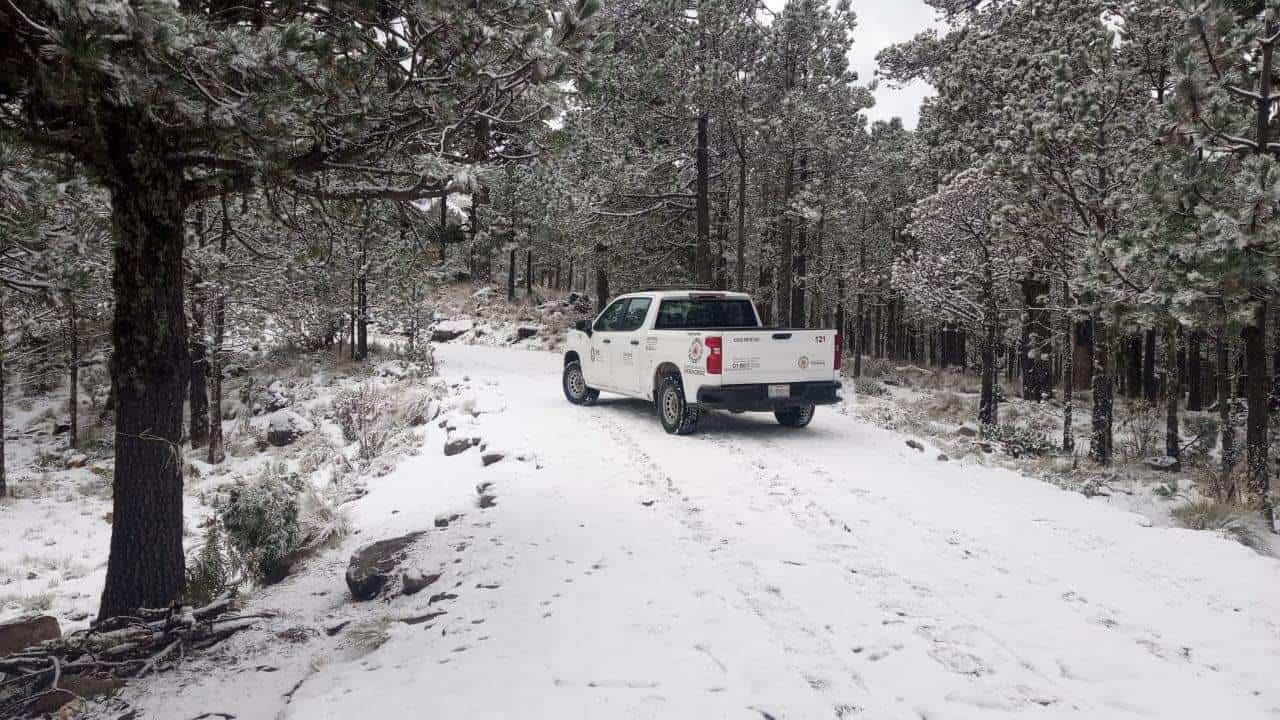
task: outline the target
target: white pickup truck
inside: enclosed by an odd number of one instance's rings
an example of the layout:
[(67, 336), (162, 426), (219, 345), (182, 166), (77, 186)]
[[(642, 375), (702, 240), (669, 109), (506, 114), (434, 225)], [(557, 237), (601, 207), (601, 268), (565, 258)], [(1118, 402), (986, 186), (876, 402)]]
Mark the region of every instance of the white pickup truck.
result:
[(835, 331), (764, 328), (748, 294), (692, 290), (635, 292), (615, 298), (593, 321), (581, 321), (568, 334), (562, 381), (564, 393), (571, 404), (594, 404), (601, 390), (655, 402), (662, 425), (669, 434), (689, 434), (695, 429), (703, 410), (772, 411), (781, 425), (804, 428), (811, 421), (816, 405), (839, 402), (837, 373), (841, 363), (841, 338)]

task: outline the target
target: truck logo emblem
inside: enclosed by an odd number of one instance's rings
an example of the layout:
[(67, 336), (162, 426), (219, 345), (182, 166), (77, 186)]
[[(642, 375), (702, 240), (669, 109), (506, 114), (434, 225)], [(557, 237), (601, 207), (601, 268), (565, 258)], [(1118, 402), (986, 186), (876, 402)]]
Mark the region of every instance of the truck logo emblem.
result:
[(703, 352), (703, 345), (700, 338), (694, 338), (688, 352), (688, 356), (690, 361), (695, 363), (699, 361)]
[(808, 356), (801, 356), (798, 360), (798, 367), (803, 370), (808, 368), (810, 363)]

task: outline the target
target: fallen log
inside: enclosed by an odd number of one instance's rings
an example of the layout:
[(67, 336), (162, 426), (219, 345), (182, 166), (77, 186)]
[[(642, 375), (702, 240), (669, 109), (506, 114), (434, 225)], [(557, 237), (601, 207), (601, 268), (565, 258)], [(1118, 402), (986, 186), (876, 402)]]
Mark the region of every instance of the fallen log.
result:
[(111, 692), (128, 679), (145, 676), (176, 664), (190, 650), (206, 649), (270, 616), (266, 613), (236, 614), (233, 599), (225, 595), (200, 608), (143, 609), (130, 616), (117, 617), (0, 659), (0, 717), (22, 717), (52, 712), (49, 707), (84, 698), (76, 691), (86, 688)]

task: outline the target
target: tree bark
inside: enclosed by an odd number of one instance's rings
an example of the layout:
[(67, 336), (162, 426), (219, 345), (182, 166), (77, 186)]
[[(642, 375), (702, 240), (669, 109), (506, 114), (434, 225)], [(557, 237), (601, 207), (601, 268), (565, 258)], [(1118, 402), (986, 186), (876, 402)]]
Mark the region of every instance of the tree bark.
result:
[(1142, 387), (1144, 399), (1153, 404), (1158, 398), (1158, 388), (1156, 368), (1156, 332), (1152, 329), (1144, 331), (1144, 345), (1142, 371)]
[[(167, 164), (170, 151), (132, 109), (110, 109), (105, 120), (112, 135), (109, 152), (115, 176), (109, 178), (115, 257), (113, 281), (115, 305), (111, 370), (117, 384), (112, 533), (106, 579), (99, 611), (99, 620), (147, 607), (166, 607), (180, 596), (184, 582), (185, 562), (182, 544), (183, 514), (181, 437), (183, 403), (189, 367), (183, 300), (184, 205), (179, 193), (184, 180), (180, 169)], [(131, 116), (127, 119), (110, 117), (115, 113)]]
[(1024, 359), (1022, 366), (1022, 386), (1024, 399), (1038, 401), (1046, 399), (1052, 395), (1052, 379), (1049, 365), (1051, 334), (1049, 315), (1044, 305), (1044, 297), (1049, 291), (1049, 284), (1033, 275), (1022, 278), (1021, 287), (1026, 307)]
[(1178, 358), (1178, 338), (1180, 331), (1176, 322), (1170, 322), (1165, 330), (1166, 394), (1166, 456), (1176, 459), (1180, 457), (1180, 431), (1178, 415), (1182, 381)]
[(696, 143), (696, 226), (695, 269), (697, 285), (709, 288), (713, 281), (713, 272), (710, 241), (710, 219), (709, 196), (708, 128), (709, 120), (708, 115), (704, 112), (697, 118)]
[(69, 423), (69, 447), (74, 450), (78, 447), (78, 431), (79, 423), (78, 414), (79, 398), (78, 371), (80, 363), (80, 349), (78, 320), (76, 303), (73, 295), (69, 290), (66, 294), (66, 299), (68, 310), (67, 326), (69, 353), (69, 382), (68, 386), (69, 396), (68, 401)]
[(531, 248), (526, 249), (525, 266), (525, 285), (526, 295), (532, 295), (533, 261), (533, 253)]
[(793, 279), (793, 253), (792, 220), (789, 209), (794, 180), (793, 172), (794, 158), (788, 154), (784, 176), (783, 194), (780, 211), (782, 219), (781, 238), (778, 260), (778, 271), (776, 295), (778, 322), (783, 323), (790, 323)]
[(1220, 455), (1221, 459), (1221, 492), (1225, 497), (1221, 498), (1229, 501), (1235, 498), (1237, 489), (1232, 480), (1231, 474), (1235, 461), (1235, 432), (1232, 424), (1231, 409), (1230, 375), (1228, 369), (1228, 352), (1226, 341), (1225, 310), (1220, 307), (1224, 320), (1215, 339), (1216, 365), (1216, 378), (1221, 441)]
[(512, 246), (509, 251), (507, 274), (507, 298), (509, 302), (513, 302), (515, 298), (516, 253), (516, 249)]
[(998, 329), (993, 321), (988, 320), (984, 329), (984, 333), (981, 356), (981, 391), (979, 411), (979, 422), (984, 425), (994, 425), (998, 419), (998, 410), (997, 381), (998, 373), (996, 363)]
[(1061, 363), (1062, 371), (1061, 375), (1063, 402), (1063, 437), (1062, 448), (1064, 453), (1073, 454), (1075, 449), (1075, 443), (1073, 422), (1074, 418), (1074, 386), (1075, 382), (1074, 373), (1075, 335), (1074, 320), (1068, 315), (1065, 321), (1064, 344)]
[[(208, 353), (211, 396), (209, 412), (209, 432), (207, 461), (211, 464), (221, 464), (225, 459), (222, 410), (225, 318), (225, 288), (219, 283), (213, 304), (211, 338), (211, 346)], [(224, 275), (227, 245), (231, 232), (229, 213), (227, 205), (227, 195), (224, 191), (220, 197), (220, 204), (222, 217), (219, 244), (220, 281)]]
[(1092, 378), (1093, 402), (1091, 429), (1090, 456), (1099, 464), (1109, 464), (1112, 458), (1113, 390), (1110, 370), (1111, 358), (1111, 350), (1108, 335), (1109, 331), (1099, 312), (1095, 311), (1092, 316), (1093, 360)]
[(607, 271), (608, 249), (604, 243), (597, 243), (595, 247), (596, 259), (595, 263), (596, 269), (596, 279), (597, 313), (605, 308), (609, 295), (609, 283)]
[(745, 217), (747, 202), (747, 163), (740, 146), (737, 160), (739, 160), (738, 187), (737, 226), (736, 251), (736, 291), (745, 293), (745, 252), (746, 246)]
[(193, 273), (190, 285), (191, 312), (190, 345), (191, 360), (188, 403), (189, 409), (189, 438), (192, 448), (202, 447), (208, 441), (209, 429), (208, 407), (209, 403), (206, 383), (207, 371), (204, 304), (200, 300), (200, 277)]
[(6, 468), (5, 435), (6, 431), (5, 426), (5, 384), (7, 379), (5, 371), (6, 349), (6, 331), (4, 322), (7, 310), (4, 290), (0, 287), (0, 499), (8, 495)]
[(367, 238), (362, 238), (361, 247), (361, 265), (357, 283), (358, 287), (357, 314), (356, 359), (363, 361), (368, 357), (368, 300), (367, 283), (368, 267)]
[(1201, 347), (1204, 336), (1203, 331), (1195, 330), (1189, 334), (1187, 346), (1187, 370), (1186, 379), (1188, 388), (1187, 411), (1201, 411), (1203, 407), (1203, 377), (1201, 353)]
[(1244, 351), (1247, 377), (1246, 398), (1248, 403), (1246, 429), (1246, 458), (1249, 490), (1253, 499), (1258, 502), (1268, 530), (1273, 530), (1273, 511), (1270, 500), (1268, 427), (1269, 423), (1268, 400), (1271, 377), (1267, 363), (1266, 336), (1265, 332), (1268, 302), (1258, 300), (1254, 305), (1252, 322), (1243, 329)]

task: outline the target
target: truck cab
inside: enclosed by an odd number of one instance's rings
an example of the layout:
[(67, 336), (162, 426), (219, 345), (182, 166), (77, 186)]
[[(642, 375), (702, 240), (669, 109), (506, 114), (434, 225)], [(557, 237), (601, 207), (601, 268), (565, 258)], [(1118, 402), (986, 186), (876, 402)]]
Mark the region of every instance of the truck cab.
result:
[(690, 290), (650, 290), (615, 297), (592, 321), (582, 321), (569, 333), (564, 362), (563, 386), (567, 398), (576, 404), (591, 404), (603, 391), (656, 402), (664, 429), (681, 434), (693, 431), (702, 412), (713, 408), (737, 412), (772, 411), (783, 425), (803, 427), (811, 420), (816, 405), (839, 402), (840, 336), (832, 330), (796, 330), (763, 327), (751, 298), (743, 293)]

